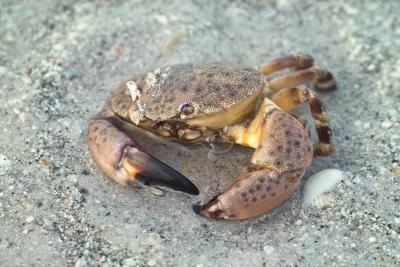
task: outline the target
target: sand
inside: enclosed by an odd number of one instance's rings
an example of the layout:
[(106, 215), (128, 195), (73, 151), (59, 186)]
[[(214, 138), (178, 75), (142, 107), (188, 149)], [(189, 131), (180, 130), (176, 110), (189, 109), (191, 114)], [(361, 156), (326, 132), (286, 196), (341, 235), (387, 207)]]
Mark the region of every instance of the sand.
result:
[[(0, 266), (324, 266), (400, 266), (400, 261), (400, 155), (400, 40), (399, 1), (264, 1), (108, 1), (21, 1), (1, 0), (0, 13)], [(209, 159), (207, 146), (187, 147), (145, 139), (144, 146), (156, 156), (187, 175), (202, 191), (197, 197), (165, 190), (163, 196), (154, 196), (148, 188), (142, 187), (132, 190), (118, 185), (105, 177), (90, 157), (86, 144), (87, 120), (101, 108), (112, 91), (121, 82), (143, 72), (171, 64), (193, 62), (235, 62), (252, 66), (295, 51), (303, 51), (313, 55), (318, 64), (331, 70), (338, 80), (338, 90), (319, 94), (331, 118), (336, 146), (335, 154), (325, 158), (316, 158), (292, 198), (281, 207), (264, 216), (240, 222), (216, 221), (203, 218), (193, 213), (191, 205), (205, 201), (228, 186), (235, 177), (245, 170), (252, 151), (237, 146), (228, 153)], [(303, 207), (303, 187), (309, 176), (328, 167), (345, 172), (344, 180), (333, 189), (325, 206), (307, 208)], [(298, 112), (308, 114), (305, 106)]]

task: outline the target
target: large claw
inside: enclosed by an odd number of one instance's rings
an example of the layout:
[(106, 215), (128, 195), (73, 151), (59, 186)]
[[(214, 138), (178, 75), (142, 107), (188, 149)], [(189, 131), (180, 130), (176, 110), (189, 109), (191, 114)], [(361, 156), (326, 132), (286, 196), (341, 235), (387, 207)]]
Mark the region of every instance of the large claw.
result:
[(199, 194), (199, 191), (193, 183), (180, 173), (164, 163), (152, 156), (134, 147), (127, 147), (121, 162), (122, 166), (131, 178), (133, 177), (147, 185), (160, 185), (169, 187), (176, 190), (195, 195)]
[(160, 185), (169, 187), (173, 189), (195, 195), (199, 194), (199, 191), (193, 183), (177, 171), (150, 155), (142, 151), (136, 143), (128, 136), (117, 128), (106, 118), (92, 119), (89, 126), (88, 137), (88, 145), (93, 157), (98, 165), (106, 174), (117, 182), (125, 186), (134, 186), (136, 179), (147, 185)]
[(301, 172), (292, 172), (281, 176), (275, 170), (265, 169), (244, 174), (228, 188), (225, 192), (218, 195), (213, 198), (206, 204), (202, 206), (193, 206), (195, 212), (205, 217), (219, 219), (245, 219), (261, 215), (280, 205), (288, 199), (296, 188), (302, 174)]
[[(205, 217), (229, 219), (246, 219), (266, 213), (279, 206), (291, 196), (297, 187), (306, 167), (310, 165), (313, 156), (312, 145), (308, 129), (301, 122), (291, 115), (280, 110), (269, 100), (265, 98), (262, 108), (248, 128), (236, 127), (227, 130), (237, 143), (239, 141), (247, 145), (258, 147), (251, 158), (251, 169), (256, 170), (242, 175), (224, 192), (218, 195), (206, 204), (202, 206), (197, 206), (193, 209)], [(246, 140), (256, 140), (250, 143)]]

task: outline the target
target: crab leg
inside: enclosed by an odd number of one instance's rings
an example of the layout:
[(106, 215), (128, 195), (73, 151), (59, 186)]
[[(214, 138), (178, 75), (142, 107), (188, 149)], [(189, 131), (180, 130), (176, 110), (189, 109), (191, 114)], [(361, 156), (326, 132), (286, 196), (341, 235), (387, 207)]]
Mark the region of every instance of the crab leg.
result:
[(153, 184), (166, 186), (181, 191), (191, 194), (198, 194), (199, 192), (195, 185), (177, 171), (150, 155), (144, 152), (134, 140), (118, 128), (116, 121), (118, 120), (114, 115), (110, 108), (106, 109), (90, 120), (88, 132), (88, 141), (89, 149), (96, 162), (106, 175), (110, 177), (117, 182), (125, 186), (134, 186), (136, 179), (146, 184)]
[(283, 69), (293, 67), (297, 69), (301, 69), (308, 68), (312, 66), (313, 66), (313, 59), (310, 55), (300, 52), (283, 57), (279, 58), (278, 58), (260, 65), (255, 67), (257, 70), (266, 75), (279, 71)]
[(335, 80), (330, 72), (317, 66), (313, 66), (314, 60), (310, 55), (300, 52), (273, 60), (256, 67), (257, 70), (266, 75), (283, 70), (283, 69), (293, 67), (300, 71), (281, 76), (273, 79), (269, 82), (267, 88), (273, 91), (278, 91), (285, 88), (293, 87), (311, 80), (315, 82), (317, 89), (326, 90), (334, 89), (336, 85)]
[(314, 81), (316, 88), (320, 90), (332, 90), (336, 88), (336, 82), (334, 78), (330, 72), (324, 69), (317, 66), (314, 66), (309, 68), (278, 77), (271, 80), (266, 84), (268, 84), (267, 88), (272, 91), (276, 92), (282, 89), (287, 88), (293, 87), (307, 82), (308, 81)]
[(319, 141), (314, 147), (314, 153), (317, 155), (328, 155), (333, 152), (334, 148), (332, 137), (332, 132), (330, 124), (329, 119), (322, 104), (315, 94), (311, 90), (304, 86), (299, 86), (292, 88), (287, 88), (280, 91), (273, 96), (272, 99), (279, 107), (285, 111), (289, 111), (293, 109), (297, 106), (303, 103), (309, 103), (310, 108), (318, 136)]
[[(243, 174), (224, 192), (216, 196), (203, 206), (194, 206), (194, 211), (206, 217), (214, 218), (233, 219), (244, 219), (260, 215), (270, 211), (280, 205), (290, 197), (298, 185), (306, 167), (310, 165), (313, 157), (312, 144), (308, 129), (298, 120), (293, 116), (284, 112), (269, 99), (265, 99), (261, 107), (263, 115), (261, 121), (257, 117), (254, 119), (260, 121), (255, 122), (262, 130), (258, 137), (257, 149), (253, 155), (251, 161), (250, 172)], [(244, 125), (234, 126), (230, 129), (227, 129), (226, 134), (236, 142), (241, 143), (240, 134)], [(239, 131), (235, 130), (236, 126)], [(254, 121), (249, 124), (250, 126)]]

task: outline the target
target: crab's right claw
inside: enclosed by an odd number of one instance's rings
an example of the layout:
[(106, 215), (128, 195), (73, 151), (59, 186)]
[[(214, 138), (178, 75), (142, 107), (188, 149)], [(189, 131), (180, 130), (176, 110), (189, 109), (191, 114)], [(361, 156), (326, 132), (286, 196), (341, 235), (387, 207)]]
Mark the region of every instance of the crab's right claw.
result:
[(147, 185), (159, 185), (169, 187), (176, 190), (195, 195), (199, 194), (199, 191), (193, 183), (180, 173), (174, 169), (152, 156), (132, 146), (125, 148), (125, 152), (121, 164), (125, 171), (128, 173), (129, 177), (135, 178)]
[(237, 220), (246, 219), (261, 215), (279, 206), (291, 196), (298, 185), (302, 172), (289, 172), (282, 175), (275, 171), (269, 169), (265, 169), (244, 174), (240, 177), (224, 192), (212, 198), (209, 202), (202, 206), (198, 205), (193, 206), (194, 212), (208, 218)]
[[(262, 130), (258, 140), (258, 145), (251, 159), (251, 171), (243, 174), (233, 182), (233, 184), (224, 192), (218, 195), (202, 206), (198, 206), (194, 207), (194, 211), (205, 217), (219, 219), (245, 219), (261, 215), (268, 212), (284, 203), (293, 193), (299, 184), (300, 180), (304, 173), (305, 168), (310, 165), (313, 157), (312, 144), (308, 129), (297, 119), (293, 116), (279, 110), (270, 100), (265, 99), (260, 113), (264, 116), (259, 124)], [(256, 114), (255, 123), (259, 122)]]
[(114, 126), (108, 118), (96, 118), (91, 120), (88, 131), (88, 144), (92, 155), (98, 165), (107, 175), (120, 184), (127, 186), (134, 186), (137, 179), (147, 185), (162, 185), (176, 190), (195, 195), (199, 194), (199, 191), (193, 183), (180, 173), (169, 166), (141, 150), (137, 143), (124, 133)]

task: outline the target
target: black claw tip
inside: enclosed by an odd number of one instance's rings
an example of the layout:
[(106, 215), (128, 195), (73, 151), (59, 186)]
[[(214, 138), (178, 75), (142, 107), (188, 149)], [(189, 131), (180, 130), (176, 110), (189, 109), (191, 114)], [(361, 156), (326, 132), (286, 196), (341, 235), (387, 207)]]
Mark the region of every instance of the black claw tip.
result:
[(202, 205), (195, 204), (197, 205), (193, 205), (192, 208), (194, 212), (198, 215), (201, 215), (201, 211)]
[(334, 85), (326, 86), (319, 85), (315, 85), (315, 89), (321, 91), (333, 91), (337, 89), (337, 85), (335, 83)]
[(183, 175), (171, 167), (152, 156), (134, 147), (128, 146), (126, 150), (122, 163), (124, 167), (128, 172), (132, 170), (130, 174), (138, 180), (146, 185), (159, 185), (168, 187), (180, 191), (194, 195), (198, 195), (199, 191), (193, 183)]
[(137, 174), (136, 178), (140, 181), (147, 185), (159, 185), (164, 186), (193, 195), (198, 195), (199, 191), (197, 187), (188, 179), (183, 175), (169, 166), (155, 158), (150, 155), (146, 154), (142, 152), (136, 152), (135, 156), (131, 160), (135, 164), (140, 166), (143, 170)]

